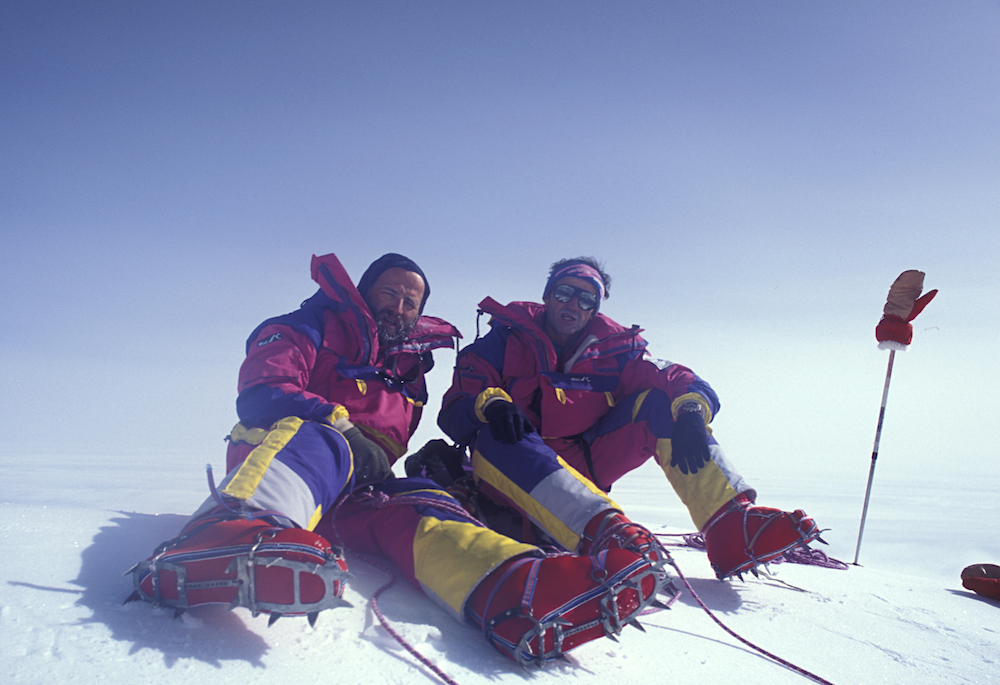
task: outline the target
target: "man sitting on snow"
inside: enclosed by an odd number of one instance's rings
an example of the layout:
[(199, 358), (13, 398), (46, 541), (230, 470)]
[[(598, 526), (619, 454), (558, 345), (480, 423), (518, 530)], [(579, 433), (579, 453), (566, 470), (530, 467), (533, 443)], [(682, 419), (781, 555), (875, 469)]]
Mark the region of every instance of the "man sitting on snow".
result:
[[(789, 512), (753, 506), (756, 495), (730, 464), (707, 427), (719, 409), (718, 397), (708, 384), (683, 365), (649, 360), (639, 326), (625, 328), (599, 312), (601, 301), (608, 297), (610, 278), (593, 257), (563, 260), (552, 265), (541, 303), (514, 302), (504, 307), (488, 297), (478, 307), (492, 318), (490, 331), (462, 350), (457, 359), (452, 387), (445, 395), (437, 423), (459, 445), (472, 447), (472, 466), (481, 491), (539, 524), (545, 492), (533, 489), (525, 473), (556, 471), (566, 462), (603, 490), (654, 455), (706, 542), (709, 559), (719, 579), (741, 574), (819, 536), (817, 525), (801, 511)], [(599, 538), (598, 521), (592, 520), (585, 536)]]
[(226, 476), (177, 537), (160, 545), (149, 559), (135, 566), (133, 598), (181, 610), (201, 604), (221, 602), (272, 615), (307, 615), (312, 623), (320, 610), (341, 606), (347, 567), (339, 546), (391, 559), (408, 580), (452, 614), (476, 625), (499, 650), (525, 665), (542, 665), (576, 646), (599, 637), (617, 634), (667, 588), (667, 554), (648, 531), (630, 522), (608, 529), (599, 542), (581, 546), (587, 524), (618, 513), (613, 501), (567, 469), (551, 475), (548, 487), (561, 498), (555, 521), (570, 504), (576, 519), (548, 532), (568, 549), (587, 554), (548, 556), (537, 547), (498, 534), (470, 516), (450, 494), (425, 478), (394, 479), (390, 465), (404, 454), (427, 397), (424, 374), (432, 368), (432, 349), (452, 346), (458, 330), (442, 320), (421, 315), (431, 289), (420, 267), (404, 256), (389, 253), (372, 263), (355, 287), (334, 254), (312, 258), (312, 276), (321, 288), (295, 312), (264, 321), (251, 335), (239, 376), (238, 423), (230, 437)]

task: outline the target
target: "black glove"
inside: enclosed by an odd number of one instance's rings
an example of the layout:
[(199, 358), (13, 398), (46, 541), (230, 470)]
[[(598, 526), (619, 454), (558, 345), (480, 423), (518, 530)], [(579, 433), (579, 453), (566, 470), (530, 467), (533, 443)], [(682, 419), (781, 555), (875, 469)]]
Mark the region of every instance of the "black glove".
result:
[(709, 449), (707, 428), (700, 412), (690, 411), (683, 411), (677, 416), (671, 438), (671, 465), (679, 468), (684, 475), (696, 473), (709, 462), (711, 457)]
[(405, 459), (405, 472), (408, 477), (431, 477), (443, 471), (447, 472), (452, 481), (456, 480), (465, 475), (463, 464), (466, 452), (458, 447), (449, 445), (445, 440), (435, 439), (428, 442), (419, 450)]
[(386, 454), (376, 443), (364, 436), (356, 426), (352, 426), (343, 433), (349, 444), (353, 454), (354, 470), (356, 485), (387, 480), (393, 477), (392, 471)]
[(489, 404), (483, 412), (489, 424), (493, 439), (505, 444), (512, 444), (524, 438), (524, 436), (535, 431), (534, 427), (524, 415), (518, 406), (505, 400), (495, 400)]

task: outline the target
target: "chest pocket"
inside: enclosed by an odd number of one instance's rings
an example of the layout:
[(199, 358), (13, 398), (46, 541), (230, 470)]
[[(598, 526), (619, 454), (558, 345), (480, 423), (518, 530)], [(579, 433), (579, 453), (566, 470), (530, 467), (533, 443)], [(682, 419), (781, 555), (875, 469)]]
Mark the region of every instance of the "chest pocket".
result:
[(577, 435), (587, 430), (610, 410), (614, 403), (613, 394), (619, 385), (619, 377), (596, 374), (568, 374), (544, 371), (541, 375), (541, 433), (544, 438), (567, 437)]

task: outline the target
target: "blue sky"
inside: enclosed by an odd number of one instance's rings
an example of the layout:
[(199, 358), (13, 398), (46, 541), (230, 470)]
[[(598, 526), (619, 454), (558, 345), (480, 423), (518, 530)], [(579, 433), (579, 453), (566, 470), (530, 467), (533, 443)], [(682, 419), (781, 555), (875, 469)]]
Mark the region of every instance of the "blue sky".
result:
[[(821, 470), (866, 475), (887, 361), (872, 335), (891, 281), (904, 269), (920, 269), (940, 295), (917, 320), (915, 345), (897, 358), (879, 468), (905, 475), (959, 462), (996, 476), (998, 277), (1000, 210), (1000, 2), (258, 2), (9, 2), (0, 5), (0, 277), (4, 334), (0, 347), (0, 452), (34, 455), (51, 452), (177, 459), (179, 469), (222, 464), (223, 437), (234, 422), (235, 381), (246, 335), (264, 318), (293, 309), (312, 292), (309, 256), (335, 251), (355, 278), (382, 252), (404, 252), (423, 266), (433, 287), (427, 313), (450, 319), (471, 340), (480, 299), (537, 299), (551, 261), (589, 253), (605, 260), (614, 280), (604, 312), (625, 324), (642, 323), (655, 355), (690, 365), (717, 388), (724, 404), (715, 429), (734, 462), (750, 477)], [(443, 392), (454, 356), (442, 354), (431, 387)], [(418, 439), (437, 437), (430, 413)]]

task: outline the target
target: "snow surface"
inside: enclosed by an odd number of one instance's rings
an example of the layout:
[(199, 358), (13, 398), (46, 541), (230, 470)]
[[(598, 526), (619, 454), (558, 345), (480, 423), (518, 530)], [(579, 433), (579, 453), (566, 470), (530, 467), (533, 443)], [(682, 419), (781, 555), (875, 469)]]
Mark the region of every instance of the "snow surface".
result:
[[(192, 609), (179, 618), (141, 602), (122, 604), (132, 585), (123, 572), (176, 532), (207, 491), (203, 472), (168, 461), (158, 466), (87, 457), (0, 455), (0, 649), (7, 683), (318, 683), (427, 683), (441, 681), (390, 638), (374, 617), (368, 599), (388, 580), (382, 571), (348, 555), (354, 579), (344, 595), (355, 607), (323, 612), (314, 629), (303, 619), (284, 618), (268, 629), (266, 617), (214, 606)], [(996, 503), (981, 480), (881, 482), (877, 478), (859, 565), (842, 570), (784, 564), (772, 568), (783, 583), (761, 579), (724, 583), (714, 579), (703, 553), (682, 546), (673, 552), (678, 565), (717, 618), (746, 639), (833, 683), (1000, 683), (1000, 605), (962, 589), (958, 572), (969, 563), (1000, 560), (986, 556), (983, 528), (969, 522), (996, 521)], [(399, 581), (379, 597), (378, 605), (396, 631), (459, 684), (533, 682), (628, 683), (805, 683), (809, 680), (751, 650), (720, 629), (687, 593), (673, 608), (643, 617), (645, 633), (629, 628), (618, 642), (598, 639), (571, 652), (567, 662), (530, 674), (492, 649), (476, 631), (455, 621), (413, 588)], [(764, 505), (806, 509), (826, 529), (830, 555), (852, 562), (865, 482), (756, 481)], [(656, 467), (649, 464), (616, 484), (612, 495), (636, 519), (661, 532), (690, 532), (690, 523)]]

